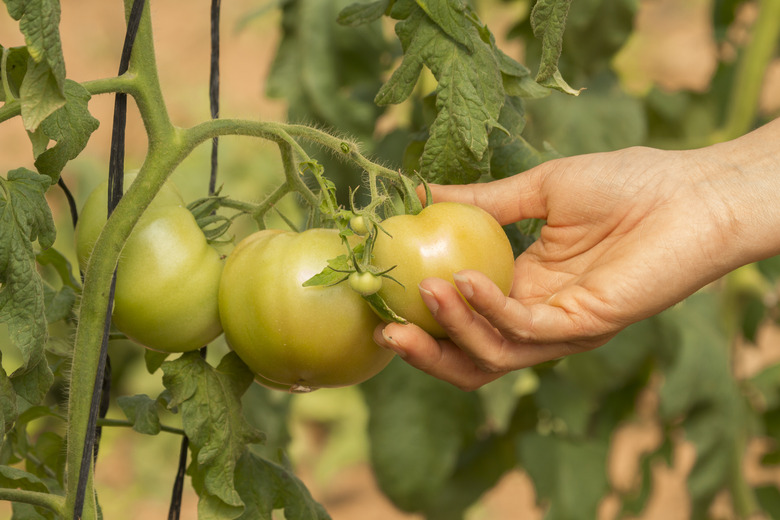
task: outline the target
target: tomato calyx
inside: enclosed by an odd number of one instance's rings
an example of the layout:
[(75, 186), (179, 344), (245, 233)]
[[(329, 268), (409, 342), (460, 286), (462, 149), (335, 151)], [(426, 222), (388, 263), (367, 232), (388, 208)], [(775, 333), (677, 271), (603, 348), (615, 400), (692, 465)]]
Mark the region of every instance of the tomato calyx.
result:
[(229, 230), (234, 220), (240, 213), (230, 216), (230, 217), (216, 213), (218, 209), (227, 204), (228, 198), (224, 196), (220, 196), (218, 191), (216, 194), (201, 198), (194, 201), (187, 205), (187, 209), (193, 214), (198, 225), (203, 232), (206, 238), (209, 243), (223, 243), (232, 241), (234, 237), (224, 237), (225, 233)]

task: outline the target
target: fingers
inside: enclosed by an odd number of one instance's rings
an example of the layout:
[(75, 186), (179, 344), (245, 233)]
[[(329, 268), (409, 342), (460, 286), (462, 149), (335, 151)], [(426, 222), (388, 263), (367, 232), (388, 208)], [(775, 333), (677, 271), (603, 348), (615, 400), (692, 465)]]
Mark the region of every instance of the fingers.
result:
[(463, 350), (459, 349), (455, 344), (448, 340), (436, 340), (414, 324), (403, 325), (395, 323), (378, 326), (374, 333), (374, 341), (381, 346), (395, 351), (404, 361), (436, 378), (446, 381), (466, 391), (471, 391), (501, 376), (503, 373), (487, 373), (478, 368)]
[(435, 310), (435, 317), (449, 335), (448, 340), (436, 340), (414, 325), (391, 324), (377, 329), (375, 336), (377, 343), (396, 352), (410, 364), (436, 377), (449, 382), (465, 390), (472, 390), (510, 371), (527, 367), (589, 349), (604, 343), (611, 335), (607, 334), (581, 341), (580, 337), (589, 337), (593, 331), (586, 333), (568, 316), (566, 310), (543, 304), (525, 306), (511, 298), (506, 298), (496, 286), (480, 272), (466, 271), (456, 275), (456, 285), (472, 306), (467, 305), (454, 286), (441, 279), (426, 279), (421, 284), (421, 294), (429, 307)]
[[(543, 176), (548, 169), (545, 164), (526, 172), (503, 179), (491, 182), (465, 185), (430, 185), (431, 192), (434, 202), (450, 201), (476, 205), (490, 213), (500, 223), (504, 225), (528, 218), (547, 218), (546, 204), (540, 187)], [(424, 190), (421, 185), (418, 189), (418, 193), (423, 201), (425, 197)]]

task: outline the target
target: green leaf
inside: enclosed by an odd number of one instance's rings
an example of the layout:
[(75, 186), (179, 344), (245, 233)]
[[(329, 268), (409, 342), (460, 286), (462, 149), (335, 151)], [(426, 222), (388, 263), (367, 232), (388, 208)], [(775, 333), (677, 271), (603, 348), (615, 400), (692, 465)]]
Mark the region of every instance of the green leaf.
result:
[(564, 427), (567, 434), (577, 437), (586, 435), (588, 423), (592, 413), (596, 410), (598, 403), (593, 394), (574, 384), (565, 378), (559, 375), (553, 370), (542, 374), (539, 379), (539, 388), (534, 395), (539, 409), (550, 413), (552, 419), (562, 424), (556, 424), (556, 428)]
[(239, 520), (273, 520), (273, 509), (283, 509), (285, 520), (330, 520), (330, 517), (323, 507), (312, 498), (310, 493), (303, 483), (287, 468), (274, 463), (246, 451), (238, 461), (236, 469), (236, 487), (246, 507)]
[(518, 438), (518, 448), (523, 468), (533, 479), (538, 499), (542, 503), (550, 505), (545, 520), (589, 520), (598, 517), (598, 509), (600, 503), (609, 490), (606, 468), (608, 444), (589, 441), (560, 438), (553, 436), (544, 436), (537, 433), (528, 433)]
[(617, 78), (609, 71), (588, 80), (586, 93), (577, 98), (554, 92), (547, 98), (530, 100), (525, 104), (528, 120), (532, 122), (523, 134), (532, 142), (547, 141), (565, 156), (614, 150), (643, 144), (647, 136), (647, 117), (641, 100), (627, 94), (622, 89)]
[(121, 396), (117, 398), (117, 403), (125, 415), (133, 424), (132, 429), (140, 433), (150, 435), (157, 435), (161, 428), (159, 416), (159, 409), (160, 403), (156, 400), (151, 399), (148, 395), (142, 394), (133, 396)]
[(310, 124), (319, 124), (338, 129), (366, 142), (372, 141), (375, 120), (382, 110), (371, 102), (371, 95), (379, 86), (379, 78), (385, 65), (376, 57), (389, 50), (377, 20), (357, 27), (344, 27), (336, 22), (340, 10), (350, 4), (351, 0), (293, 0), (285, 3), (282, 16), (282, 38), (267, 81), (267, 95), (288, 100), (289, 112), (288, 119), (294, 122), (304, 121)]
[(0, 434), (0, 448), (3, 445), (4, 435), (12, 429), (17, 418), (18, 412), (15, 393), (11, 382), (2, 365), (2, 352), (0, 352), (0, 393), (3, 397), (0, 401)]
[(580, 91), (572, 88), (562, 78), (558, 69), (558, 62), (562, 49), (563, 36), (571, 0), (538, 0), (534, 6), (531, 16), (531, 24), (535, 36), (542, 41), (541, 62), (535, 81), (546, 87), (556, 89), (571, 95), (578, 95)]
[(222, 519), (235, 518), (243, 514), (244, 504), (235, 487), (234, 475), (237, 462), (245, 452), (248, 444), (262, 442), (262, 435), (247, 423), (242, 413), (241, 397), (253, 381), (253, 375), (233, 351), (224, 357), (217, 368), (212, 367), (196, 352), (189, 352), (174, 360), (162, 364), (164, 386), (171, 392), (173, 399), (168, 408), (180, 407), (183, 427), (189, 439), (193, 459), (189, 469), (193, 485), (200, 498), (198, 509), (200, 519)]
[[(6, 52), (6, 61), (4, 74), (11, 92), (11, 96), (18, 99), (20, 96), (20, 91), (23, 80), (27, 70), (27, 66), (29, 58), (29, 54), (26, 47), (19, 47), (5, 48), (0, 44), (0, 52)], [(4, 85), (0, 85), (0, 101), (8, 101), (5, 96), (5, 90)]]
[(41, 492), (48, 492), (49, 490), (46, 484), (33, 474), (27, 472), (17, 468), (3, 465), (0, 465), (0, 487), (7, 488)]
[(351, 4), (340, 11), (337, 20), (339, 24), (347, 26), (354, 27), (375, 21), (382, 17), (387, 10), (391, 0), (377, 0), (373, 2)]
[(0, 177), (0, 322), (7, 323), (11, 341), (22, 353), (23, 366), (12, 375), (17, 392), (32, 403), (40, 402), (54, 379), (44, 357), (44, 348), (47, 337), (47, 328), (43, 282), (36, 268), (33, 242), (37, 239), (42, 249), (50, 248), (57, 233), (44, 195), (51, 182), (50, 178), (25, 169), (18, 169), (8, 173), (7, 180)]
[(76, 294), (70, 286), (63, 286), (58, 290), (54, 288), (49, 284), (44, 282), (44, 294), (45, 316), (46, 321), (51, 324), (64, 319), (69, 316), (76, 303), (77, 299)]
[(762, 406), (767, 409), (776, 408), (780, 408), (780, 364), (775, 364), (767, 367), (754, 376), (749, 379), (749, 383), (752, 389), (760, 395), (762, 402)]
[(491, 129), (498, 125), (498, 117), (505, 98), (498, 61), (491, 45), (482, 40), (478, 30), (472, 23), (468, 27), (469, 40), (472, 44), (472, 51), (451, 38), (421, 9), (416, 9), (404, 20), (396, 24), (396, 32), (403, 46), (404, 58), (401, 64), (374, 98), (378, 104), (400, 103), (411, 94), (424, 64), (429, 68), (438, 82), (436, 93), (437, 116), (430, 128), (420, 164), (421, 174), (428, 181), (438, 183), (470, 183), (489, 171), (488, 137)]
[(761, 486), (756, 488), (756, 497), (763, 511), (769, 515), (769, 518), (780, 518), (780, 491), (777, 487), (770, 485), (766, 486)]
[(529, 378), (535, 380), (530, 384), (536, 384), (536, 379), (531, 370), (523, 369), (503, 376), (479, 388), (477, 392), (488, 423), (494, 431), (503, 432), (508, 428), (519, 397), (517, 389), (519, 385), (527, 384)]
[(16, 394), (30, 403), (41, 403), (46, 396), (54, 381), (54, 377), (50, 367), (45, 357), (41, 353), (40, 357), (32, 358), (28, 364), (19, 368), (11, 374), (11, 378)]
[(493, 43), (493, 49), (498, 61), (499, 67), (502, 74), (503, 84), (505, 92), (510, 96), (516, 96), (528, 98), (538, 98), (545, 97), (550, 94), (550, 90), (538, 84), (531, 76), (531, 71), (526, 67), (507, 55)]
[(496, 179), (508, 177), (524, 171), (540, 164), (543, 160), (543, 155), (520, 135), (525, 127), (525, 118), (523, 102), (519, 98), (507, 96), (506, 101), (501, 110), (498, 122), (506, 132), (500, 131), (491, 132), (489, 140), (492, 153), (490, 159), (490, 172), (492, 177)]
[(465, 6), (463, 0), (416, 0), (417, 4), (440, 29), (456, 42), (466, 47), (470, 52), (474, 50), (474, 44), (470, 30), (471, 22), (464, 16), (465, 12)]
[(346, 254), (335, 258), (328, 260), (328, 265), (319, 273), (310, 278), (303, 283), (303, 287), (335, 285), (347, 279), (348, 273), (343, 271), (351, 270), (350, 262)]
[(695, 447), (697, 452), (696, 461), (688, 476), (688, 483), (692, 504), (692, 518), (704, 518), (711, 503), (718, 491), (729, 482), (735, 472), (739, 471), (738, 441), (744, 434), (746, 419), (745, 403), (739, 388), (731, 373), (730, 343), (728, 337), (718, 324), (722, 324), (717, 301), (711, 294), (698, 293), (661, 315), (663, 325), (673, 332), (672, 339), (676, 355), (672, 363), (664, 372), (664, 383), (659, 392), (659, 410), (661, 418), (669, 423), (681, 421), (687, 438)]
[(587, 391), (599, 395), (623, 388), (627, 383), (640, 377), (648, 360), (656, 351), (663, 338), (659, 331), (659, 321), (653, 317), (627, 327), (608, 343), (602, 347), (567, 358), (561, 363), (561, 370), (568, 378)]
[(91, 116), (88, 110), (88, 102), (91, 97), (87, 90), (78, 83), (68, 80), (65, 85), (65, 95), (68, 102), (40, 123), (45, 136), (58, 143), (38, 156), (35, 162), (36, 167), (39, 173), (51, 176), (53, 185), (58, 180), (61, 172), (66, 163), (78, 156), (87, 144), (91, 135), (99, 127), (99, 121)]
[(168, 357), (171, 353), (160, 352), (149, 349), (145, 349), (144, 356), (145, 364), (147, 371), (151, 374), (157, 371)]
[[(20, 469), (4, 465), (0, 465), (0, 488), (20, 489), (30, 491), (48, 493), (49, 489), (43, 481), (34, 475)], [(14, 519), (35, 518), (44, 518), (50, 520), (54, 520), (54, 512), (41, 508), (34, 508), (25, 504), (26, 507), (18, 509), (14, 506)], [(28, 514), (23, 516), (20, 513), (28, 510)]]
[(4, 0), (10, 15), (19, 22), (20, 31), (24, 35), (29, 57), (26, 73), (20, 89), (22, 116), (25, 128), (33, 133), (42, 121), (65, 103), (65, 81), (66, 73), (59, 32), (60, 12), (59, 0)]
[(21, 103), (21, 114), (25, 129), (29, 132), (35, 132), (43, 121), (67, 102), (49, 66), (44, 63), (37, 63), (30, 57), (27, 71), (20, 91)]
[(49, 248), (36, 254), (36, 261), (42, 266), (51, 266), (56, 272), (63, 285), (71, 288), (76, 292), (81, 292), (81, 287), (80, 282), (73, 276), (73, 269), (68, 259), (56, 249)]
[(380, 488), (400, 508), (407, 511), (422, 510), (437, 497), (455, 470), (460, 452), (474, 439), (482, 418), (479, 397), (474, 393), (465, 393), (447, 383), (431, 377), (395, 359), (382, 373), (362, 385), (370, 414), (368, 429), (371, 444), (370, 449), (371, 458)]

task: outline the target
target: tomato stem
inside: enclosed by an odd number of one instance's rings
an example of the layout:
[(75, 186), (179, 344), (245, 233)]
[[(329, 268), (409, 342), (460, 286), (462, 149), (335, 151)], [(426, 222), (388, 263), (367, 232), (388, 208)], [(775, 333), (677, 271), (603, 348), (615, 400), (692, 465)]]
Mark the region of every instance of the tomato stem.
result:
[(39, 492), (20, 489), (0, 488), (0, 500), (4, 500), (29, 504), (35, 506), (45, 508), (55, 512), (60, 517), (65, 517), (65, 498), (61, 496), (46, 492)]
[(731, 92), (725, 126), (711, 138), (714, 143), (734, 139), (748, 132), (754, 122), (758, 111), (761, 91), (768, 66), (773, 57), (780, 35), (780, 0), (760, 0), (759, 8), (749, 41), (742, 52), (737, 67), (737, 72)]

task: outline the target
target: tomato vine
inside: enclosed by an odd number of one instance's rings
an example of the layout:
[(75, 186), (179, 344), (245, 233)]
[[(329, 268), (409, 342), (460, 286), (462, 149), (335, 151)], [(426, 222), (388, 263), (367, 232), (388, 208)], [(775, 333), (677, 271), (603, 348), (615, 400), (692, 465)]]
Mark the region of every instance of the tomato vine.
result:
[[(208, 194), (188, 206), (208, 239), (219, 243), (244, 215), (256, 229), (271, 227), (283, 201), (292, 198), (310, 214), (305, 227), (335, 227), (343, 250), (310, 285), (351, 285), (388, 319), (401, 319), (381, 296), (409, 281), (390, 258), (381, 267), (374, 247), (394, 231), (388, 218), (398, 213), (419, 215), (424, 205), (416, 195), (419, 182), (465, 183), (514, 175), (553, 157), (635, 145), (686, 147), (739, 135), (765, 116), (757, 111), (762, 76), (774, 54), (780, 26), (777, 0), (760, 0), (752, 35), (734, 64), (721, 57), (712, 92), (669, 93), (655, 87), (639, 95), (623, 92), (612, 58), (630, 36), (636, 2), (544, 0), (500, 6), (518, 20), (507, 37), (523, 39), (528, 68), (504, 53), (471, 1), (370, 0), (352, 4), (335, 0), (291, 0), (279, 3), (281, 38), (268, 80), (267, 95), (284, 98), (290, 107), (286, 123), (220, 116), (218, 87), (219, 0), (211, 1), (210, 120), (181, 128), (169, 114), (160, 83), (148, 1), (142, 14), (127, 69), (114, 76), (77, 83), (66, 78), (59, 34), (59, 2), (5, 0), (10, 16), (19, 22), (26, 46), (0, 49), (0, 123), (19, 118), (31, 140), (37, 172), (18, 168), (0, 179), (0, 321), (8, 322), (9, 338), (21, 354), (21, 367), (9, 376), (0, 365), (1, 419), (0, 431), (7, 434), (0, 453), (0, 498), (47, 509), (61, 517), (98, 518), (91, 432), (109, 426), (182, 436), (179, 469), (168, 515), (176, 516), (187, 462), (203, 517), (233, 518), (283, 503), (289, 519), (328, 517), (284, 464), (246, 448), (264, 437), (246, 418), (240, 400), (259, 383), (289, 391), (298, 381), (285, 385), (261, 378), (230, 352), (215, 367), (198, 351), (171, 358), (149, 351), (144, 354), (149, 372), (160, 370), (166, 391), (155, 399), (142, 395), (115, 399), (128, 421), (94, 416), (96, 396), (101, 390), (102, 343), (127, 337), (107, 328), (111, 281), (127, 241), (173, 172), (199, 147), (211, 141), (212, 151)], [(718, 322), (714, 299), (695, 298), (687, 305), (625, 331), (609, 347), (554, 366), (533, 367), (505, 377), (479, 392), (466, 394), (395, 363), (359, 389), (369, 408), (370, 457), (381, 489), (397, 506), (435, 518), (457, 518), (505, 473), (519, 466), (533, 478), (539, 500), (553, 503), (552, 516), (592, 519), (603, 496), (617, 497), (625, 511), (641, 511), (652, 486), (647, 478), (633, 493), (613, 489), (605, 472), (610, 433), (632, 415), (632, 406), (646, 388), (658, 393), (663, 443), (640, 460), (644, 474), (687, 432), (700, 452), (690, 475), (693, 516), (702, 516), (718, 490), (730, 490), (736, 510), (744, 517), (780, 499), (776, 491), (748, 481), (735, 463), (756, 433), (738, 428), (747, 421), (777, 434), (777, 367), (738, 382), (731, 381), (728, 337), (697, 324)], [(61, 174), (65, 165), (82, 151), (98, 123), (87, 111), (90, 97), (108, 94), (134, 98), (148, 139), (147, 153), (135, 180), (110, 214), (79, 281), (64, 256), (51, 248), (56, 232), (45, 196), (56, 183), (65, 195), (76, 223), (75, 201)], [(246, 136), (275, 144), (283, 178), (252, 200), (237, 199), (217, 188), (218, 143), (228, 136)], [(773, 262), (756, 267), (762, 288), (731, 295), (738, 337), (755, 341), (759, 323), (778, 311), (761, 297), (780, 271)], [(56, 464), (31, 448), (29, 422), (51, 419), (65, 435), (51, 434), (66, 461)], [(536, 237), (543, 222), (534, 220), (506, 228), (517, 254)], [(734, 22), (737, 2), (717, 2), (712, 6), (718, 36)], [(67, 382), (67, 415), (43, 402), (55, 378)], [(375, 122), (397, 104), (404, 124), (383, 136)], [(47, 326), (61, 322), (69, 329), (67, 347), (47, 345)], [(343, 198), (339, 167), (362, 176), (360, 188)], [(683, 391), (688, 372), (712, 384), (693, 393)], [(159, 410), (180, 412), (181, 428), (160, 423)], [(263, 504), (246, 482), (261, 482), (269, 499)], [(53, 271), (63, 286), (50, 286), (38, 271)], [(576, 476), (590, 485), (570, 487), (560, 475)], [(717, 115), (702, 121), (702, 108), (718, 106)], [(267, 408), (288, 406), (286, 393)], [(124, 170), (118, 156), (111, 160), (114, 174)], [(382, 29), (392, 27), (398, 40), (388, 41)], [(30, 20), (51, 31), (31, 32)], [(220, 413), (204, 412), (206, 401)], [(134, 2), (124, 0), (127, 18)]]

